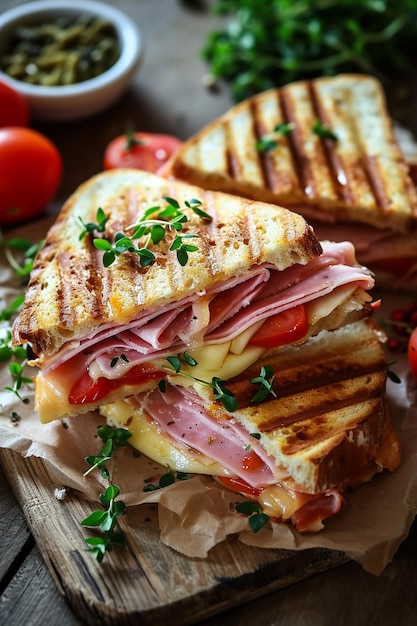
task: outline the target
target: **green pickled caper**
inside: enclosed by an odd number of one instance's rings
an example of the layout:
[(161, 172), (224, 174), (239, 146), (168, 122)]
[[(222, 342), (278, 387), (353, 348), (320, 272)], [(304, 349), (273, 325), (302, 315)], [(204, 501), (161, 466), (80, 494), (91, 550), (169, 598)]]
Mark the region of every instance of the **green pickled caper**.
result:
[(0, 69), (13, 78), (33, 84), (53, 86), (79, 83), (99, 75), (106, 71), (116, 62), (120, 55), (120, 48), (116, 32), (112, 24), (105, 19), (86, 15), (82, 15), (76, 18), (62, 17), (54, 21), (31, 26), (20, 26), (15, 30), (10, 48), (0, 57)]

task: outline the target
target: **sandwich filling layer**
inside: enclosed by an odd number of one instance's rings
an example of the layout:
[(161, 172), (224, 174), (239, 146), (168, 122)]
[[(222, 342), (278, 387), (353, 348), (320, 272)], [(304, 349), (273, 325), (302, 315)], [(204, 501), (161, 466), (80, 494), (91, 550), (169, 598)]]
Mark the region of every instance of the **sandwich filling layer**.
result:
[[(106, 325), (82, 340), (68, 342), (53, 356), (42, 360), (36, 386), (36, 407), (43, 423), (66, 415), (87, 412), (94, 403), (110, 402), (121, 396), (131, 395), (139, 390), (155, 386), (157, 382), (167, 376), (167, 357), (187, 352), (206, 369), (205, 363), (211, 360), (215, 375), (227, 378), (237, 375), (260, 357), (265, 351), (305, 340), (319, 329), (324, 319), (331, 320), (335, 310), (349, 302), (352, 310), (367, 311), (366, 306), (372, 298), (365, 292), (373, 287), (373, 279), (369, 272), (356, 264), (354, 250), (350, 243), (333, 243), (323, 242), (323, 253), (305, 265), (294, 265), (280, 272), (270, 263), (252, 267), (246, 274), (226, 281), (206, 291), (162, 307), (149, 310), (130, 323), (118, 326)], [(224, 370), (218, 369), (215, 361), (220, 357), (223, 364), (230, 357)], [(339, 325), (341, 319), (337, 315), (333, 320), (333, 324)], [(273, 328), (264, 327), (267, 322)], [(353, 293), (360, 294), (352, 299)]]

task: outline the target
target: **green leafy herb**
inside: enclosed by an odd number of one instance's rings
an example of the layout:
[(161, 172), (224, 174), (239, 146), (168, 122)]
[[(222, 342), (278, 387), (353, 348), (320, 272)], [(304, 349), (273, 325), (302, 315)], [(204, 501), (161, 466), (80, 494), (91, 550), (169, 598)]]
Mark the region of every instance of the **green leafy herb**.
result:
[(333, 141), (337, 141), (338, 139), (335, 133), (324, 124), (318, 119), (314, 123), (312, 127), (313, 133), (323, 139), (327, 139)]
[(105, 231), (105, 227), (108, 220), (102, 208), (98, 208), (96, 214), (97, 223), (89, 222), (87, 223), (83, 222), (82, 218), (78, 217), (83, 229), (79, 236), (80, 241), (88, 234), (92, 237), (96, 232), (100, 233)]
[(259, 403), (263, 401), (270, 395), (277, 397), (273, 389), (274, 378), (274, 372), (272, 367), (268, 365), (261, 367), (260, 371), (259, 376), (254, 378), (249, 381), (251, 384), (258, 385), (258, 390), (256, 394), (252, 397), (252, 402)]
[(295, 80), (312, 78), (322, 75), (333, 75), (345, 72), (356, 72), (372, 74), (387, 82), (394, 78), (408, 79), (413, 73), (417, 32), (416, 5), (414, 0), (297, 0), (216, 0), (214, 7), (215, 12), (224, 16), (224, 25), (208, 33), (201, 55), (207, 61), (212, 77), (227, 80), (231, 87), (232, 98), (237, 101), (270, 88), (280, 86)]
[(6, 386), (5, 389), (16, 395), (18, 399), (25, 403), (28, 403), (28, 399), (23, 399), (20, 393), (21, 388), (23, 384), (33, 384), (33, 380), (24, 375), (25, 367), (27, 363), (33, 356), (29, 345), (25, 345), (13, 347), (11, 343), (11, 331), (8, 329), (4, 337), (0, 338), (0, 362), (6, 362), (14, 359), (8, 366), (13, 382), (13, 386)]
[(7, 261), (14, 271), (16, 278), (21, 279), (23, 286), (27, 284), (33, 265), (36, 256), (43, 244), (43, 240), (37, 243), (34, 243), (29, 239), (21, 237), (16, 237), (8, 240), (0, 239)]
[(159, 477), (157, 482), (154, 482), (153, 479), (148, 479), (144, 488), (143, 489), (144, 492), (148, 492), (157, 490), (168, 486), (175, 483), (175, 480), (187, 480), (192, 477), (190, 474), (177, 471), (172, 471), (168, 465), (167, 467), (168, 471), (164, 474)]
[[(223, 380), (217, 377), (212, 378), (211, 382), (197, 378), (188, 373), (181, 370), (182, 360), (178, 357), (167, 357), (167, 359), (175, 373), (193, 380), (205, 386), (211, 387), (215, 392), (214, 399), (219, 401), (227, 411), (232, 412), (238, 408), (238, 404), (234, 395), (226, 386), (226, 381)], [(185, 352), (183, 358), (187, 364), (194, 366), (198, 364), (193, 358), (188, 355), (184, 358)], [(163, 393), (166, 387), (165, 380), (163, 385), (159, 384), (159, 388)]]
[(109, 484), (104, 493), (100, 495), (100, 502), (103, 508), (95, 510), (91, 514), (81, 521), (81, 525), (89, 527), (98, 527), (102, 535), (85, 539), (90, 551), (99, 563), (103, 560), (105, 553), (117, 547), (122, 547), (126, 544), (123, 534), (115, 529), (117, 522), (117, 517), (125, 512), (125, 505), (122, 501), (116, 500), (120, 493), (120, 488), (112, 483), (110, 472), (106, 464), (113, 458), (113, 454), (119, 447), (127, 445), (127, 440), (131, 437), (131, 433), (126, 429), (122, 428), (113, 428), (105, 424), (97, 429), (97, 433), (104, 443), (98, 455), (86, 457), (86, 461), (91, 467), (84, 473), (84, 477), (94, 470), (98, 469)]
[(294, 123), (281, 123), (276, 125), (273, 131), (270, 135), (266, 135), (260, 138), (256, 143), (256, 149), (260, 152), (269, 152), (274, 150), (279, 144), (278, 140), (277, 135), (281, 135), (285, 136), (289, 135), (294, 128)]
[(263, 512), (261, 508), (257, 503), (253, 502), (246, 501), (235, 504), (236, 511), (245, 515), (249, 516), (249, 524), (251, 528), (254, 533), (258, 533), (269, 521), (269, 516)]
[[(185, 211), (190, 210), (204, 220), (212, 220), (211, 216), (200, 208), (202, 204), (200, 200), (194, 199), (184, 202), (185, 208), (181, 209), (178, 201), (168, 196), (164, 198), (167, 203), (167, 207), (154, 206), (147, 209), (141, 219), (128, 228), (133, 230), (132, 236), (128, 236), (122, 232), (116, 233), (113, 243), (104, 237), (93, 238), (93, 243), (96, 249), (103, 251), (103, 266), (108, 267), (114, 263), (117, 257), (126, 252), (135, 253), (140, 257), (140, 267), (147, 267), (155, 262), (155, 255), (149, 248), (150, 244), (155, 245), (162, 241), (171, 230), (175, 234), (169, 249), (176, 252), (177, 259), (181, 266), (185, 266), (188, 262), (190, 252), (198, 251), (199, 247), (187, 242), (192, 238), (199, 238), (196, 234), (188, 233), (178, 234), (189, 220)], [(81, 222), (84, 228), (80, 236), (80, 240), (87, 234), (93, 237), (98, 232), (104, 232), (107, 219), (101, 208), (97, 210), (97, 224)]]
[(396, 363), (387, 363), (387, 375), (390, 380), (394, 383), (396, 384), (400, 384), (401, 383), (401, 379), (400, 378), (390, 367)]

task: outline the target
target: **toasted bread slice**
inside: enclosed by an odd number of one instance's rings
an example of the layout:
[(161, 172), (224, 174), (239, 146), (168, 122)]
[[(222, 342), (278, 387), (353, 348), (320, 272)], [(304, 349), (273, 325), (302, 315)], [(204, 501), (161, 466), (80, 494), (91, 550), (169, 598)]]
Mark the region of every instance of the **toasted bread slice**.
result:
[[(208, 192), (187, 184), (172, 181), (138, 170), (113, 170), (96, 176), (85, 183), (68, 200), (46, 238), (44, 246), (37, 257), (26, 293), (25, 303), (12, 331), (15, 344), (29, 342), (37, 356), (53, 355), (65, 342), (82, 338), (104, 325), (119, 325), (135, 319), (141, 312), (182, 299), (228, 279), (243, 274), (253, 265), (271, 263), (279, 269), (284, 269), (296, 263), (304, 264), (322, 252), (322, 248), (312, 230), (303, 218), (285, 209), (219, 193)], [(101, 208), (108, 218), (103, 234), (112, 243), (117, 232), (132, 233), (129, 227), (137, 222), (149, 207), (167, 207), (166, 197), (175, 198), (182, 208), (192, 199), (200, 199), (204, 211), (212, 216), (210, 221), (190, 212), (182, 233), (198, 236), (186, 241), (196, 245), (197, 251), (190, 252), (188, 262), (183, 266), (178, 262), (175, 251), (169, 249), (175, 235), (172, 231), (151, 249), (156, 258), (152, 265), (141, 267), (138, 255), (132, 252), (123, 253), (110, 267), (103, 268), (103, 253), (95, 248), (90, 234), (79, 240), (85, 223), (96, 223), (97, 208)], [(96, 231), (95, 237), (103, 236)]]
[[(211, 123), (182, 145), (164, 169), (164, 175), (185, 180), (209, 189), (220, 190), (292, 208), (307, 217), (313, 216), (325, 222), (357, 222), (371, 225), (380, 229), (390, 228), (403, 233), (417, 226), (417, 195), (406, 163), (397, 142), (380, 83), (372, 77), (353, 74), (342, 74), (337, 76), (297, 82), (259, 94), (233, 107), (223, 116)], [(257, 142), (263, 138), (275, 140), (277, 145), (269, 151), (259, 150)], [(289, 124), (284, 133), (274, 130), (283, 124)], [(334, 139), (325, 136), (323, 129), (331, 130)], [(313, 131), (318, 119), (319, 130)]]
[[(286, 469), (298, 488), (306, 493), (318, 493), (334, 487), (340, 489), (357, 484), (385, 467), (392, 470), (400, 463), (400, 446), (391, 426), (386, 404), (386, 364), (383, 349), (370, 321), (360, 321), (334, 331), (325, 331), (299, 347), (293, 347), (265, 356), (242, 374), (227, 382), (227, 387), (236, 397), (240, 408), (232, 414), (250, 433), (259, 433), (261, 442), (266, 451), (276, 459), (278, 466)], [(276, 397), (269, 396), (267, 401), (253, 405), (254, 385), (248, 381), (258, 376), (262, 365), (271, 365), (275, 373), (273, 388)], [(211, 403), (210, 410), (214, 417), (221, 420), (222, 408)]]

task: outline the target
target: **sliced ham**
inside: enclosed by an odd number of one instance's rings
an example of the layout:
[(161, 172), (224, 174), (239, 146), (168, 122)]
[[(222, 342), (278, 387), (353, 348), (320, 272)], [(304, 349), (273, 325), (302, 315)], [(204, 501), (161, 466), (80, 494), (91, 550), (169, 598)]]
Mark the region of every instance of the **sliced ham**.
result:
[(157, 358), (180, 353), (197, 345), (218, 343), (229, 341), (251, 326), (271, 316), (299, 305), (308, 303), (332, 292), (340, 286), (350, 285), (368, 290), (373, 287), (373, 278), (367, 270), (355, 264), (354, 247), (349, 243), (335, 243), (324, 242), (322, 255), (305, 266), (295, 265), (283, 271), (278, 271), (272, 266), (263, 265), (254, 267), (248, 273), (216, 286), (211, 290), (155, 310), (123, 326), (106, 328), (78, 342), (69, 343), (58, 353), (44, 364), (42, 370), (45, 377), (62, 364), (68, 367), (71, 359), (82, 353), (85, 357), (85, 368), (110, 378), (115, 378), (126, 373), (126, 362), (112, 363), (114, 357), (121, 354), (127, 357), (130, 367)]

